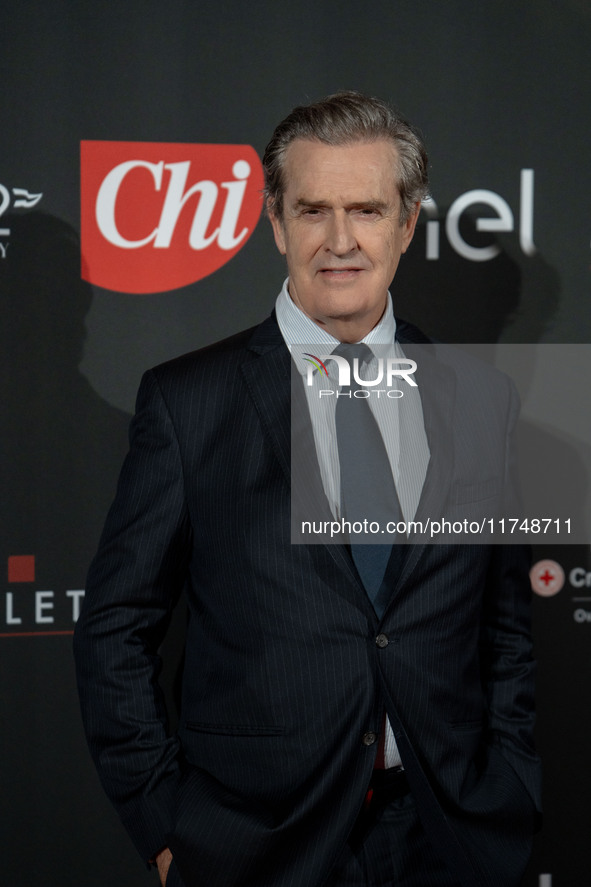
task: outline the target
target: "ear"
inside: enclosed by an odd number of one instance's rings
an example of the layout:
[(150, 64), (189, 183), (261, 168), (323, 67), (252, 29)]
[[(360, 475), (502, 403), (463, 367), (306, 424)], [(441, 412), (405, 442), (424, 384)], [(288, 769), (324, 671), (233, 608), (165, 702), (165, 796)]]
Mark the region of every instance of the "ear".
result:
[(275, 213), (271, 199), (269, 198), (267, 202), (267, 211), (273, 230), (274, 237), (277, 248), (281, 255), (286, 255), (285, 235), (283, 223), (282, 219)]
[(417, 201), (414, 211), (409, 216), (402, 226), (403, 230), (402, 235), (402, 253), (405, 253), (413, 238), (415, 230), (421, 207), (421, 203)]

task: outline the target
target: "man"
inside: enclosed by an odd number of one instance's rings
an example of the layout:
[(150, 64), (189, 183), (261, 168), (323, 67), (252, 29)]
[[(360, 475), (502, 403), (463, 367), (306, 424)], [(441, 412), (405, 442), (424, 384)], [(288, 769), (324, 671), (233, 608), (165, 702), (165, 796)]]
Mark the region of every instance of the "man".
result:
[[(417, 887), (510, 887), (518, 884), (527, 859), (538, 797), (538, 761), (532, 748), (533, 670), (529, 633), (527, 555), (522, 547), (392, 545), (376, 577), (364, 580), (356, 546), (290, 543), (290, 348), (305, 341), (330, 354), (340, 344), (426, 341), (415, 329), (394, 320), (388, 287), (411, 240), (427, 184), (426, 155), (416, 132), (380, 101), (348, 92), (293, 111), (277, 128), (264, 156), (268, 211), (278, 249), (286, 256), (289, 275), (272, 316), (258, 327), (146, 373), (140, 389), (130, 451), (90, 576), (75, 641), (82, 709), (91, 750), (104, 785), (143, 858), (157, 863), (163, 884), (174, 885), (410, 885)], [(158, 651), (174, 604), (184, 586), (189, 610), (179, 731), (170, 737), (158, 684)], [(337, 424), (336, 409), (319, 418), (310, 405), (311, 429), (329, 511), (338, 512), (342, 504), (330, 484), (346, 468), (334, 466), (319, 442), (318, 422)], [(426, 476), (437, 463), (438, 444), (425, 417), (425, 432), (417, 446)], [(512, 406), (507, 395), (504, 416), (491, 419), (487, 434), (504, 442)], [(394, 473), (383, 482), (399, 481), (383, 416), (374, 414)], [(453, 493), (473, 479), (452, 476)], [(457, 411), (452, 398), (447, 408), (453, 426)], [(429, 396), (424, 392), (422, 410), (429, 414)]]

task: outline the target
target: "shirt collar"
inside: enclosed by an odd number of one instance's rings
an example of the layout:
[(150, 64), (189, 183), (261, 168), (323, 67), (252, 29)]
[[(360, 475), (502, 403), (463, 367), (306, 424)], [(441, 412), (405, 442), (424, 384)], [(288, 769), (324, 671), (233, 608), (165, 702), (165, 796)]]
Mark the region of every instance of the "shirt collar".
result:
[[(298, 371), (303, 375), (307, 373), (309, 364), (293, 346), (300, 345), (317, 345), (326, 347), (327, 353), (331, 353), (339, 343), (337, 339), (324, 330), (309, 317), (294, 303), (289, 294), (287, 277), (276, 300), (276, 314), (279, 327), (285, 342), (293, 357)], [(394, 316), (391, 296), (388, 292), (386, 309), (380, 321), (361, 341), (371, 347), (372, 344), (390, 344), (394, 342), (396, 330), (396, 324)]]

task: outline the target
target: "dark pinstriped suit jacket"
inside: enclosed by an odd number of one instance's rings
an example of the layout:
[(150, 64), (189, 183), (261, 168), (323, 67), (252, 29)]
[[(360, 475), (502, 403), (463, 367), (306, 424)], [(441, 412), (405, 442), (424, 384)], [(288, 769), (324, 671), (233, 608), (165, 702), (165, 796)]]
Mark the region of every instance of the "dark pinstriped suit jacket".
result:
[[(527, 552), (519, 546), (413, 546), (378, 620), (344, 545), (290, 545), (290, 359), (273, 316), (257, 328), (147, 372), (140, 389), (130, 452), (87, 584), (85, 602), (74, 640), (82, 708), (90, 747), (104, 786), (145, 860), (168, 843), (186, 885), (314, 886), (325, 881), (360, 810), (377, 749), (363, 742), (364, 734), (378, 732), (387, 709), (424, 825), (463, 887), (515, 886), (526, 861), (539, 793), (539, 764), (532, 747), (533, 675), (529, 633)], [(173, 604), (185, 586), (190, 609), (179, 733), (167, 736), (165, 711), (157, 685), (159, 649)], [(501, 439), (507, 433), (508, 395), (503, 415), (488, 415), (487, 435)], [(411, 326), (399, 324), (400, 341), (424, 341)], [(450, 489), (479, 479), (452, 476)], [(454, 392), (444, 406), (454, 423)], [(374, 643), (378, 632), (389, 636), (385, 648)], [(438, 442), (429, 440), (434, 462)]]

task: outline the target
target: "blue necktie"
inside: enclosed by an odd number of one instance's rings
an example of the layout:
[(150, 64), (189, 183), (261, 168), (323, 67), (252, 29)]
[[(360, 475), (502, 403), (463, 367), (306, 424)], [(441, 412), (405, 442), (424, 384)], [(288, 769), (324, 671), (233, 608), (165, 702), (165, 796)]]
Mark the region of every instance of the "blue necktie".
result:
[[(332, 352), (346, 358), (351, 368), (351, 386), (342, 386), (337, 401), (335, 418), (341, 481), (341, 515), (349, 522), (377, 521), (384, 530), (387, 522), (402, 520), (402, 513), (386, 449), (378, 426), (369, 406), (368, 397), (354, 395), (364, 387), (353, 378), (353, 361), (357, 357), (359, 367), (372, 361), (373, 355), (368, 345), (361, 343), (355, 345), (341, 344)], [(379, 591), (392, 551), (392, 543), (401, 541), (400, 537), (379, 534), (379, 536), (363, 535), (364, 540), (374, 538), (382, 543), (362, 542), (358, 534), (350, 533), (351, 553), (363, 584), (373, 605)]]

